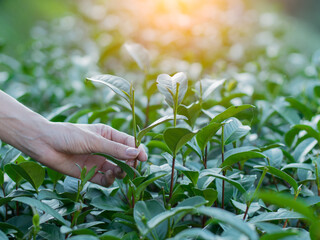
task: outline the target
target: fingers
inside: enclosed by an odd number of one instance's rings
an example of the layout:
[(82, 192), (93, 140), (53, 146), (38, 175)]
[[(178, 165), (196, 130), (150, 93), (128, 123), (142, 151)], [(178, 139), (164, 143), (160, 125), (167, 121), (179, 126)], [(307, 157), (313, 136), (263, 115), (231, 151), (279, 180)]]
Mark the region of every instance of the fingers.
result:
[(119, 167), (107, 161), (106, 161), (104, 165), (102, 167), (101, 171), (96, 172), (96, 174), (92, 177), (90, 181), (97, 184), (107, 187), (111, 186), (115, 180), (115, 178), (122, 179), (126, 176), (126, 173)]
[(102, 124), (91, 124), (93, 125), (85, 124), (76, 124), (80, 128), (94, 133), (96, 137), (101, 137), (106, 140), (102, 143), (101, 139), (99, 140), (92, 140), (89, 142), (91, 151), (99, 152), (111, 155), (117, 158), (122, 159), (126, 159), (128, 160), (138, 158), (139, 161), (147, 161), (147, 155), (143, 147), (141, 146), (138, 147), (138, 151), (132, 149), (130, 148), (135, 148), (135, 142), (133, 137), (125, 133), (119, 131), (109, 126)]
[(92, 147), (93, 152), (98, 152), (107, 154), (119, 159), (124, 159), (129, 160), (136, 159), (140, 153), (140, 149), (139, 149), (122, 144), (106, 139), (102, 137), (99, 137), (97, 141), (94, 142)]
[[(134, 137), (127, 134), (119, 131), (109, 126), (105, 125), (99, 126), (103, 129), (101, 129), (101, 135), (106, 138), (112, 141), (135, 148), (135, 144)], [(147, 155), (145, 151), (142, 146), (139, 146), (138, 149), (139, 149), (139, 153), (137, 156), (139, 161), (147, 161)]]

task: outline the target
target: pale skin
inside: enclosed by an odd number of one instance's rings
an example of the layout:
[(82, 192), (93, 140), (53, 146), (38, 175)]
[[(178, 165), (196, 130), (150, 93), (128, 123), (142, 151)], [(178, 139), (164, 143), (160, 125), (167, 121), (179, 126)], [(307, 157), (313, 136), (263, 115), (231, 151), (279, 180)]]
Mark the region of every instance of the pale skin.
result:
[(116, 130), (104, 124), (83, 124), (57, 123), (51, 122), (26, 107), (2, 91), (0, 89), (0, 139), (5, 142), (13, 146), (42, 164), (62, 173), (70, 176), (79, 178), (80, 171), (76, 164), (89, 169), (97, 165), (96, 172), (90, 181), (97, 184), (108, 187), (114, 182), (115, 178), (122, 178), (126, 175), (119, 167), (108, 161), (103, 157), (91, 154), (94, 153), (103, 153), (125, 161), (132, 165), (136, 158), (141, 161), (147, 161), (147, 155), (142, 147), (135, 148), (134, 139), (132, 136)]

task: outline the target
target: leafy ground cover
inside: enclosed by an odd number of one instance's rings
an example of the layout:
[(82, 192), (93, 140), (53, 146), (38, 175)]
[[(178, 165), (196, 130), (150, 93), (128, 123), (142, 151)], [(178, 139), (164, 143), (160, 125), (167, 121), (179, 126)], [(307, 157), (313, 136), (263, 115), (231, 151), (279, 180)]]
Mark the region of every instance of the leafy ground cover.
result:
[[(143, 144), (148, 152), (149, 160), (133, 168), (110, 156), (105, 157), (120, 166), (128, 175), (122, 180), (117, 180), (109, 189), (88, 183), (95, 169), (82, 169), (80, 180), (62, 175), (39, 164), (12, 147), (1, 142), (0, 155), (1, 159), (0, 184), (2, 189), (0, 201), (0, 239), (225, 239), (319, 239), (320, 165), (319, 149), (320, 139), (320, 52), (316, 51), (311, 55), (306, 54), (294, 45), (288, 44), (286, 24), (282, 17), (273, 13), (258, 13), (245, 1), (224, 1), (214, 6), (209, 0), (199, 4), (191, 0), (187, 3), (159, 1), (147, 2), (110, 1), (105, 8), (102, 1), (79, 1), (74, 7), (77, 14), (38, 24), (31, 31), (32, 41), (19, 60), (0, 52), (0, 87), (20, 101), (45, 115), (49, 120), (77, 123), (103, 123), (133, 135), (137, 146)], [(141, 12), (143, 8), (150, 10)]]

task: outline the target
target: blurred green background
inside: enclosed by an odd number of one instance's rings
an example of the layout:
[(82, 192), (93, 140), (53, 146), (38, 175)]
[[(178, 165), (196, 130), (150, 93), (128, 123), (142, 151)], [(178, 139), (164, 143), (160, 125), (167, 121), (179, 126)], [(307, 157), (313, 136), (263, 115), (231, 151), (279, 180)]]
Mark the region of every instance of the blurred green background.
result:
[[(30, 37), (30, 30), (38, 21), (49, 21), (67, 15), (76, 11), (74, 6), (78, 4), (76, 0), (48, 0), (44, 1), (34, 0), (23, 1), (19, 0), (0, 0), (0, 45), (4, 53), (17, 57), (24, 51)], [(291, 0), (255, 1), (249, 0), (249, 2), (262, 11), (274, 11), (294, 18), (290, 19), (292, 28), (291, 30), (293, 39), (288, 39), (296, 42), (300, 46), (305, 47), (307, 52), (311, 52), (320, 47), (319, 41), (320, 31), (320, 1), (316, 0)], [(304, 37), (307, 33), (308, 37)]]

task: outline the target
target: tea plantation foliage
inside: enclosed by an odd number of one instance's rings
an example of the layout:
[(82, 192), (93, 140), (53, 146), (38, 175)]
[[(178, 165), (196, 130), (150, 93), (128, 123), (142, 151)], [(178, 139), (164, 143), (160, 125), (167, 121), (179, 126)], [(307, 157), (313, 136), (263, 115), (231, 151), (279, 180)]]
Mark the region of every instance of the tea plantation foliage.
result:
[(260, 13), (241, 1), (222, 1), (217, 6), (206, 1), (198, 5), (196, 0), (182, 6), (173, 1), (108, 1), (104, 7), (100, 1), (83, 0), (74, 5), (74, 15), (38, 24), (31, 30), (32, 41), (26, 44), (23, 56), (17, 59), (0, 52), (0, 87), (26, 105), (46, 116), (49, 120), (76, 123), (103, 123), (136, 136), (136, 144), (145, 146), (149, 158), (147, 162), (138, 164), (136, 169), (110, 156), (105, 156), (121, 167), (127, 174), (123, 180), (117, 180), (109, 189), (88, 182), (95, 169), (83, 169), (81, 180), (64, 176), (39, 164), (2, 141), (0, 152), (0, 184), (1, 188), (0, 209), (0, 239), (7, 239), (153, 239), (320, 239), (319, 205), (320, 201), (320, 148), (320, 50), (308, 56), (287, 42), (287, 23), (282, 17), (273, 13)]

